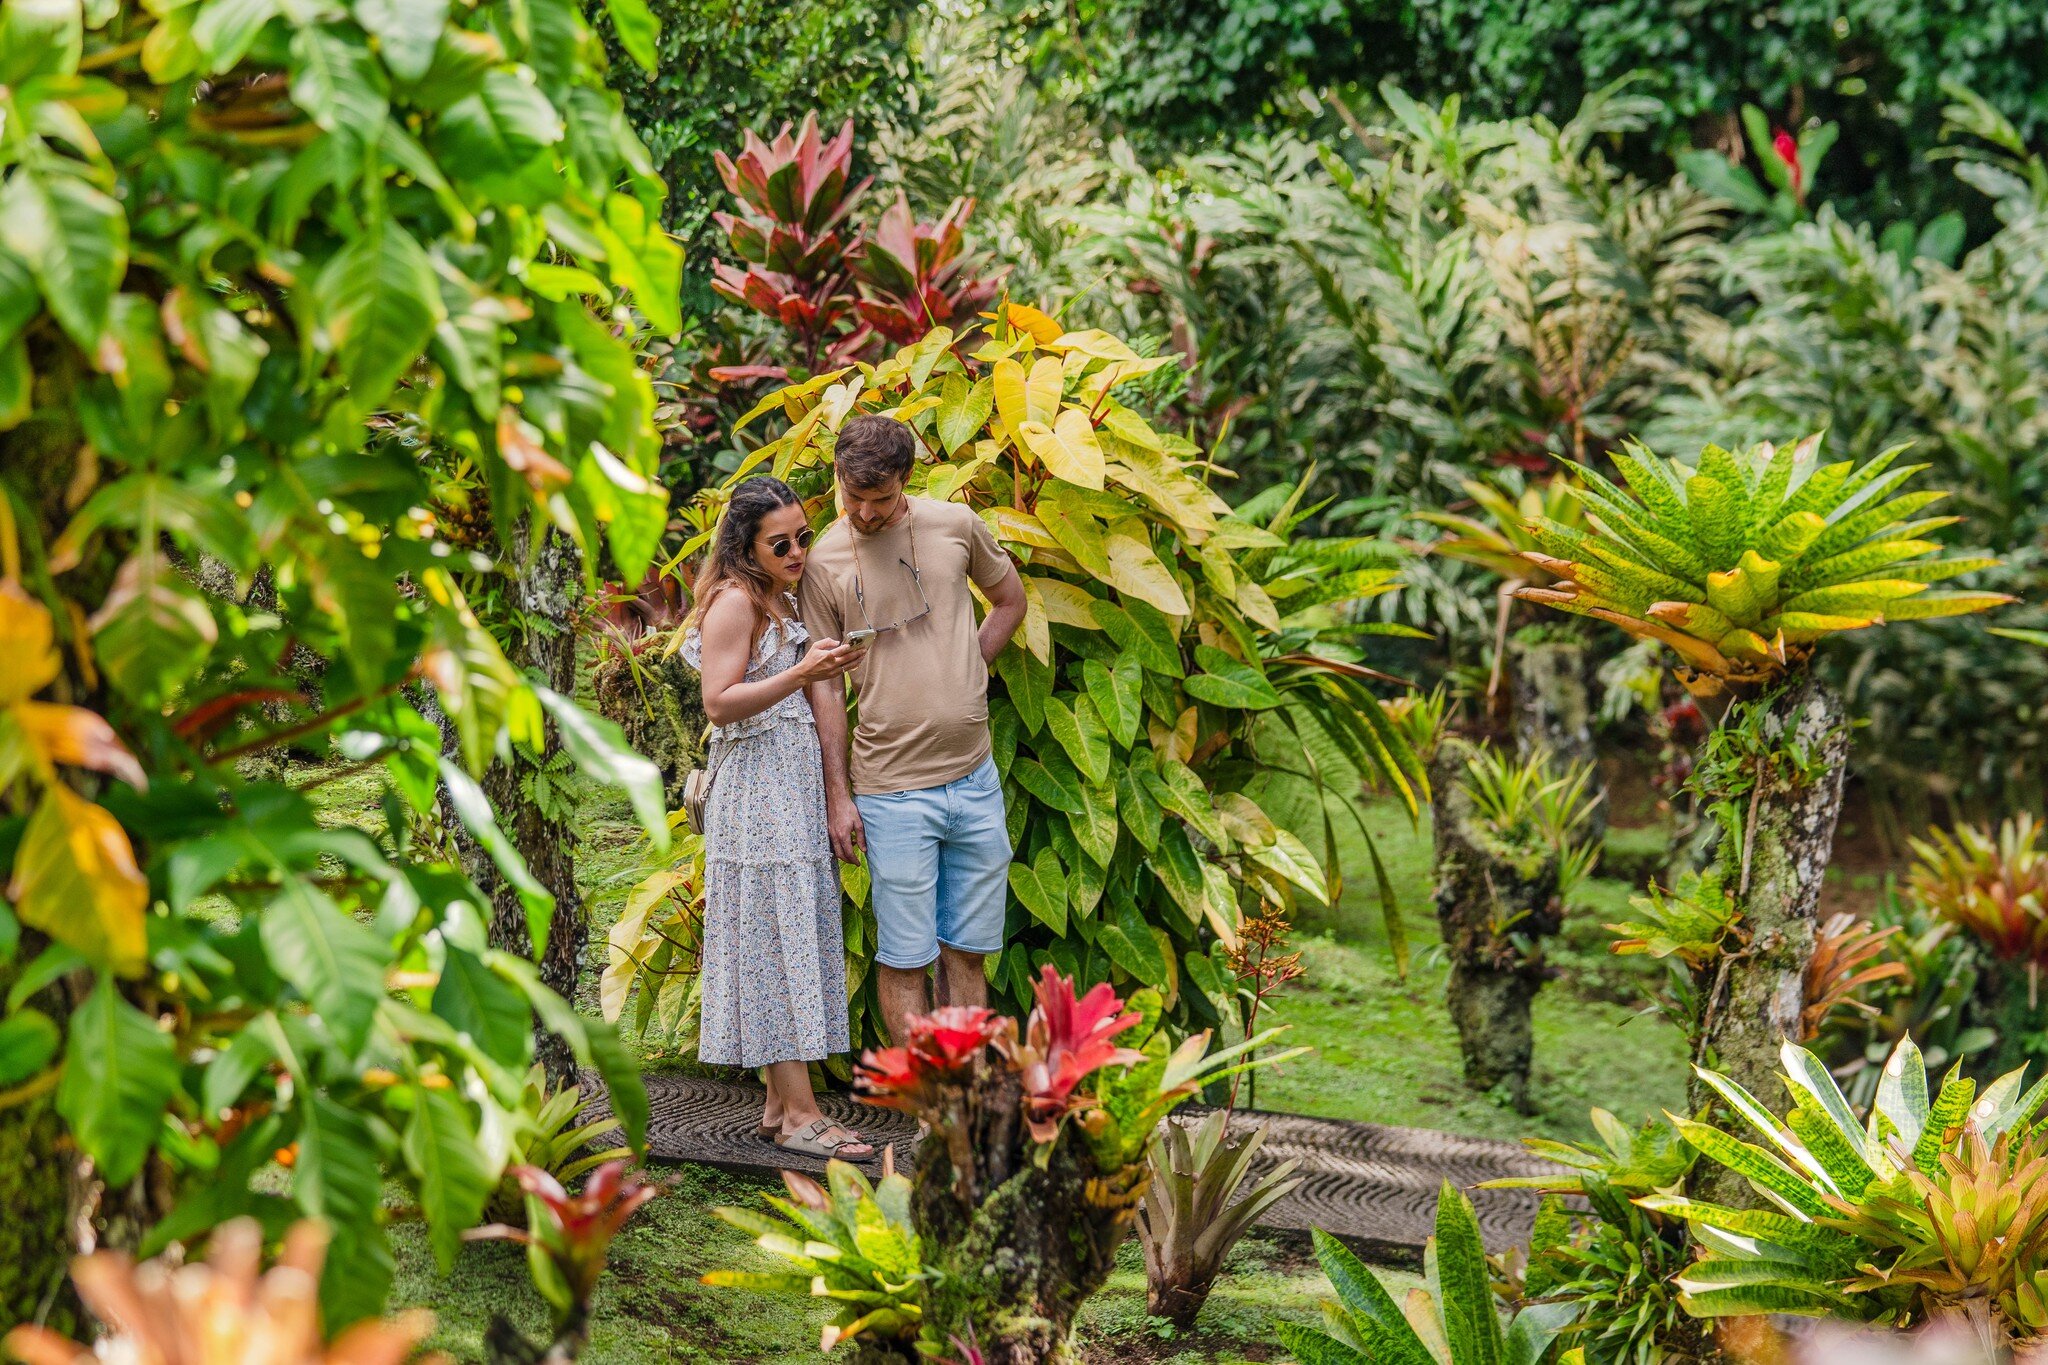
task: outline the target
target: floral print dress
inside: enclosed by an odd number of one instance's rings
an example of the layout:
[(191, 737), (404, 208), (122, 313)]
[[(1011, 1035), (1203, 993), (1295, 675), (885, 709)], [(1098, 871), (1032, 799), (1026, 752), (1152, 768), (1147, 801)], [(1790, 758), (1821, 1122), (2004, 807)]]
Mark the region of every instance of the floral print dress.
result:
[[(699, 1059), (706, 1063), (753, 1068), (779, 1061), (815, 1061), (849, 1048), (840, 880), (827, 829), (822, 764), (813, 715), (800, 690), (755, 717), (713, 729), (712, 742), (725, 748), (706, 808), (704, 917), (700, 985)], [(804, 626), (792, 616), (767, 624), (743, 679), (751, 683), (779, 675), (800, 661), (809, 639)], [(683, 657), (692, 668), (701, 669), (701, 642), (694, 627), (684, 642)]]

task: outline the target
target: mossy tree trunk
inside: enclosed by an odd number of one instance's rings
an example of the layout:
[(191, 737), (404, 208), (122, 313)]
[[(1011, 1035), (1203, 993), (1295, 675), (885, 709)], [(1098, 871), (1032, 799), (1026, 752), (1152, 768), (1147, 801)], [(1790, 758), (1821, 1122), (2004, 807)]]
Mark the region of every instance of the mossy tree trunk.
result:
[[(538, 961), (542, 982), (564, 999), (575, 1000), (590, 921), (576, 882), (573, 832), (526, 789), (537, 765), (546, 770), (561, 751), (555, 723), (547, 721), (542, 752), (493, 761), (479, 781), (500, 825), (537, 881), (555, 898), (545, 948)], [(523, 517), (512, 537), (508, 591), (511, 620), (492, 622), (511, 663), (563, 697), (575, 694), (577, 637), (573, 628), (580, 582), (578, 557), (573, 544), (549, 527), (536, 551), (530, 547), (531, 520)], [(444, 796), (442, 816), (466, 872), (493, 899), (489, 937), (493, 946), (528, 957), (535, 955), (524, 904), (483, 848), (447, 807)], [(537, 1056), (556, 1085), (574, 1079), (575, 1063), (565, 1042), (536, 1024)], [(453, 728), (435, 711), (442, 728), (444, 753), (452, 759), (458, 753)]]
[(1542, 959), (1541, 940), (1562, 927), (1558, 850), (1547, 846), (1523, 847), (1506, 842), (1475, 805), (1465, 785), (1471, 744), (1452, 737), (1439, 746), (1431, 774), (1435, 847), (1435, 907), (1451, 964), (1447, 1003), (1459, 1036), (1466, 1081), (1474, 1089), (1489, 1091), (1499, 1087), (1519, 1110), (1530, 1111), (1528, 1089), (1533, 1050), (1531, 1003), (1549, 972)]
[(679, 643), (673, 630), (644, 636), (633, 642), (631, 658), (623, 652), (628, 646), (616, 641), (608, 643), (592, 677), (599, 712), (621, 726), (628, 744), (660, 767), (669, 808), (679, 808), (685, 775), (705, 761), (703, 738), (707, 724), (698, 681), (681, 657)]
[[(1818, 901), (1840, 811), (1850, 743), (1844, 703), (1832, 688), (1810, 675), (1770, 695), (1734, 705), (1720, 728), (1731, 735), (1752, 735), (1736, 753), (1702, 762), (1700, 776), (1707, 799), (1723, 809), (1719, 859), (1725, 886), (1733, 891), (1747, 943), (1700, 973), (1701, 1016), (1694, 1061), (1731, 1077), (1767, 1106), (1778, 1107), (1784, 1095), (1777, 1077), (1782, 1043), (1799, 1036), (1806, 970), (1814, 953)], [(1764, 1206), (1747, 1182), (1714, 1163), (1702, 1163), (1693, 1178), (1699, 1196), (1736, 1207)], [(1714, 1100), (1713, 1094), (1695, 1079), (1690, 1097), (1696, 1113)]]
[[(981, 1077), (950, 1125), (935, 1124), (932, 1137), (920, 1144), (914, 1178), (912, 1214), (930, 1266), (939, 1272), (924, 1296), (924, 1322), (954, 1360), (966, 1360), (964, 1345), (973, 1344), (987, 1365), (1035, 1365), (1076, 1360), (1070, 1338), (1077, 1309), (1105, 1283), (1114, 1267), (1115, 1252), (1130, 1230), (1146, 1170), (1144, 1164), (1109, 1172), (1096, 1161), (1078, 1124), (1066, 1124), (1042, 1169), (1034, 1163), (1023, 1121), (1018, 1078), (1005, 1068)], [(858, 1365), (900, 1365), (915, 1358), (898, 1346), (868, 1343), (856, 1357)]]
[[(77, 1306), (66, 1277), (73, 1248), (68, 1228), (80, 1158), (48, 1093), (27, 1101), (0, 1109), (0, 1254), (0, 1331), (38, 1321), (57, 1331), (72, 1332), (78, 1325)], [(46, 989), (30, 1002), (62, 1027), (68, 1011), (62, 985)], [(30, 959), (39, 945), (23, 942), (14, 965), (0, 967), (0, 994), (14, 986), (19, 964)]]
[[(1574, 632), (1547, 624), (1541, 628), (1521, 630), (1509, 639), (1510, 681), (1516, 750), (1525, 757), (1538, 749), (1548, 753), (1559, 772), (1575, 764), (1598, 765), (1592, 726), (1596, 709), (1591, 658), (1586, 642)], [(1603, 837), (1608, 819), (1605, 800), (1595, 804), (1582, 829), (1585, 837), (1597, 842)]]

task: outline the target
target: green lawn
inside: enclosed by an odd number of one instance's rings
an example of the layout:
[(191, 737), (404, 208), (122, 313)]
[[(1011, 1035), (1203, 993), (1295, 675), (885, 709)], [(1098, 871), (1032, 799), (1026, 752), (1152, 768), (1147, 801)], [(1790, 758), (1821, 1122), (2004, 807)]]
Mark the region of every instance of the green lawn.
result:
[[(1375, 882), (1357, 821), (1338, 827), (1345, 888), (1336, 907), (1307, 907), (1295, 929), (1307, 974), (1280, 997), (1277, 1016), (1313, 1053), (1259, 1079), (1258, 1107), (1505, 1137), (1587, 1134), (1587, 1107), (1598, 1102), (1636, 1120), (1683, 1098), (1683, 1054), (1674, 1029), (1626, 1003), (1649, 974), (1639, 962), (1608, 956), (1599, 924), (1625, 907), (1629, 886), (1595, 878), (1574, 896), (1574, 913), (1550, 954), (1562, 973), (1537, 999), (1536, 1115), (1523, 1116), (1464, 1086), (1442, 996), (1445, 968), (1429, 901), (1430, 849), (1426, 818), (1417, 826), (1390, 800), (1362, 806), (1401, 906), (1414, 959), (1404, 981), (1393, 971)], [(698, 1168), (658, 1171), (670, 1188), (622, 1235), (598, 1302), (589, 1361), (599, 1365), (678, 1361), (813, 1362), (824, 1313), (809, 1305), (701, 1286), (697, 1278), (713, 1266), (765, 1267), (769, 1258), (710, 1212), (719, 1203), (754, 1203), (771, 1185)], [(1278, 1316), (1312, 1321), (1327, 1284), (1300, 1246), (1253, 1239), (1239, 1250), (1192, 1338), (1179, 1339), (1144, 1311), (1144, 1273), (1135, 1243), (1125, 1246), (1118, 1273), (1083, 1316), (1085, 1355), (1092, 1362), (1266, 1361), (1280, 1354), (1271, 1327)], [(502, 1243), (469, 1245), (450, 1276), (441, 1276), (417, 1226), (395, 1229), (400, 1271), (395, 1302), (432, 1308), (439, 1324), (435, 1345), (461, 1360), (479, 1360), (484, 1326), (500, 1311), (533, 1334), (544, 1328), (544, 1308), (527, 1284), (521, 1249)], [(593, 791), (577, 831), (579, 872), (591, 904), (595, 946), (650, 863), (624, 804)], [(380, 828), (373, 776), (332, 781), (321, 794), (334, 819)], [(1274, 812), (1320, 847), (1320, 827), (1294, 792), (1272, 792)], [(581, 1005), (593, 1012), (600, 947), (593, 947)], [(689, 1064), (650, 1056), (652, 1066)]]

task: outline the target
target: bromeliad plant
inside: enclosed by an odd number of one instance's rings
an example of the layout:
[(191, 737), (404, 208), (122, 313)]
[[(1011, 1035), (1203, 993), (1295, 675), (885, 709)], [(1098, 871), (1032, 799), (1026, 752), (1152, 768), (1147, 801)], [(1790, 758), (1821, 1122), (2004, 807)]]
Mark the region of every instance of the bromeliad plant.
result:
[(1338, 1298), (1325, 1304), (1322, 1330), (1284, 1321), (1274, 1325), (1282, 1342), (1303, 1365), (1539, 1365), (1574, 1311), (1570, 1304), (1540, 1303), (1524, 1307), (1504, 1327), (1490, 1277), (1476, 1214), (1468, 1198), (1446, 1181), (1439, 1193), (1435, 1230), (1425, 1254), (1426, 1286), (1409, 1291), (1405, 1304), (1398, 1304), (1378, 1276), (1335, 1238), (1319, 1229), (1312, 1234), (1316, 1255)]
[[(1517, 595), (1609, 623), (1667, 646), (1680, 657), (1679, 678), (1697, 696), (1732, 694), (1731, 708), (1709, 740), (1690, 780), (1721, 830), (1717, 869), (1749, 939), (1742, 955), (1703, 965), (1695, 975), (1696, 1062), (1717, 1066), (1753, 1092), (1766, 1088), (1780, 1040), (1799, 1036), (1821, 878), (1832, 843), (1848, 756), (1848, 720), (1839, 697), (1808, 671), (1814, 645), (1828, 636), (1893, 622), (1980, 612), (2010, 600), (2002, 594), (1933, 587), (1995, 561), (1940, 558), (1930, 534), (1955, 519), (1920, 516), (1942, 492), (1898, 493), (1923, 466), (1894, 467), (1898, 448), (1864, 463), (1819, 463), (1819, 435), (1791, 444), (1733, 452), (1709, 445), (1691, 466), (1632, 444), (1611, 454), (1627, 488), (1581, 467), (1587, 530), (1539, 520), (1532, 528), (1542, 548), (1525, 556), (1559, 578), (1553, 586), (1517, 588)], [(1723, 1201), (1747, 1199), (1746, 1188), (1720, 1183)]]
[[(533, 963), (490, 944), (475, 908), (491, 901), (409, 825), (434, 818), (436, 785), (515, 887), (538, 948), (554, 907), (511, 847), (475, 775), (514, 742), (538, 749), (551, 723), (578, 767), (631, 793), (652, 838), (665, 836), (657, 776), (605, 725), (512, 667), (456, 589), (467, 532), (446, 524), (425, 465), (461, 463), (501, 545), (519, 524), (549, 526), (638, 579), (666, 522), (651, 393), (621, 332), (635, 311), (662, 332), (678, 327), (679, 250), (658, 225), (664, 190), (604, 81), (605, 53), (578, 4), (356, 5), (60, 3), (0, 7), (0, 688), (0, 1039), (0, 1167), (17, 1174), (0, 1228), (0, 1322), (32, 1318), (62, 1278), (68, 1241), (111, 1213), (152, 1252), (242, 1215), (328, 1224), (321, 1308), (331, 1329), (380, 1310), (391, 1275), (383, 1181), (409, 1186), (444, 1264), (500, 1179), (503, 1129), (519, 1106), (537, 1016), (605, 1079), (632, 1141), (641, 1139), (645, 1095), (614, 1034), (544, 987)], [(336, 754), (383, 788), (386, 833), (330, 826), (308, 778), (248, 765), (288, 747)], [(651, 27), (641, 0), (610, 0), (625, 48), (651, 63)]]
[(773, 1220), (732, 1219), (761, 1234), (761, 1246), (796, 1263), (799, 1273), (762, 1277), (719, 1275), (714, 1282), (827, 1295), (848, 1301), (825, 1344), (859, 1335), (869, 1362), (945, 1355), (954, 1341), (971, 1341), (988, 1365), (1071, 1360), (1069, 1335), (1076, 1309), (1106, 1280), (1144, 1189), (1147, 1151), (1159, 1122), (1204, 1086), (1256, 1064), (1245, 1056), (1271, 1040), (1272, 1031), (1209, 1054), (1206, 1032), (1172, 1048), (1159, 1024), (1159, 999), (1148, 991), (1125, 1003), (1107, 983), (1078, 995), (1073, 982), (1047, 964), (1034, 983), (1035, 1005), (1021, 1036), (1014, 1020), (980, 1008), (953, 1007), (912, 1019), (904, 1045), (865, 1053), (856, 1083), (866, 1101), (914, 1114), (928, 1124), (903, 1216), (904, 1190), (886, 1180), (871, 1191), (848, 1172), (836, 1181), (829, 1209), (777, 1204), (788, 1219), (818, 1234), (801, 1244)]
[(475, 1229), (467, 1235), (474, 1240), (512, 1240), (526, 1245), (532, 1281), (552, 1311), (554, 1338), (545, 1348), (531, 1343), (503, 1316), (494, 1317), (485, 1337), (493, 1361), (505, 1365), (558, 1365), (574, 1361), (587, 1340), (591, 1300), (608, 1261), (610, 1245), (632, 1215), (657, 1194), (655, 1188), (627, 1178), (627, 1161), (613, 1160), (595, 1169), (577, 1195), (570, 1195), (556, 1177), (534, 1166), (518, 1166), (512, 1172), (528, 1201), (525, 1228), (496, 1225)]
[(1996, 961), (1987, 965), (1992, 990), (1985, 992), (2000, 1033), (1999, 1062), (2009, 1066), (2039, 1055), (2037, 1018), (2041, 969), (2048, 961), (2048, 847), (2044, 847), (2041, 822), (2025, 812), (1992, 830), (1966, 825), (1909, 841), (1916, 858), (1909, 880), (1909, 894), (1916, 903), (1964, 933)]
[[(1427, 791), (1425, 772), (1372, 689), (1382, 676), (1363, 664), (1359, 628), (1333, 607), (1390, 591), (1395, 570), (1384, 565), (1333, 572), (1285, 540), (1301, 517), (1299, 489), (1257, 522), (1242, 519), (1211, 489), (1200, 453), (1118, 401), (1119, 386), (1160, 366), (1103, 331), (1071, 331), (1035, 308), (1003, 307), (985, 339), (962, 356), (944, 327), (880, 363), (832, 371), (766, 396), (749, 417), (788, 424), (746, 457), (733, 480), (764, 470), (790, 480), (822, 526), (832, 518), (831, 457), (836, 431), (857, 412), (890, 413), (913, 425), (924, 449), (908, 491), (971, 506), (1022, 567), (1028, 615), (991, 679), (990, 722), (1017, 859), (1010, 872), (1011, 934), (990, 978), (1001, 1006), (1021, 1016), (1045, 960), (1070, 977), (1159, 991), (1176, 1032), (1217, 1025), (1232, 992), (1212, 950), (1232, 942), (1248, 905), (1329, 901), (1335, 878), (1335, 820), (1353, 818), (1353, 792), (1325, 785), (1320, 851), (1276, 823), (1251, 795), (1260, 734), (1348, 760), (1357, 772), (1377, 776), (1413, 811)], [(648, 915), (637, 943), (612, 942), (614, 964), (651, 962), (692, 933), (693, 902), (674, 897)], [(875, 942), (863, 871), (848, 872), (847, 944), (858, 984)], [(724, 492), (708, 489), (692, 512), (704, 528), (678, 552), (687, 561), (713, 534)], [(871, 990), (860, 989), (853, 1006), (857, 1039), (878, 1035)], [(639, 991), (670, 989), (665, 978), (640, 974)], [(624, 990), (607, 997), (608, 1018), (626, 1007)], [(700, 884), (669, 869), (668, 885)]]
[(1702, 1076), (1765, 1144), (1741, 1141), (1714, 1127), (1678, 1118), (1672, 1121), (1699, 1153), (1748, 1183), (1769, 1203), (1767, 1208), (1734, 1208), (1669, 1193), (1645, 1196), (1640, 1205), (1686, 1222), (1703, 1250), (1679, 1282), (1687, 1311), (1705, 1317), (1784, 1313), (1835, 1316), (1906, 1326), (1974, 1303), (1988, 1306), (2004, 1335), (2026, 1339), (2048, 1329), (2048, 1130), (2038, 1120), (2048, 1080), (2022, 1092), (2024, 1069), (2004, 1075), (1982, 1090), (1953, 1070), (1932, 1097), (1923, 1058), (1910, 1038), (1891, 1054), (1867, 1119), (1859, 1121), (1819, 1059), (1788, 1042), (1782, 1050), (1783, 1079), (1793, 1098), (1792, 1110), (1777, 1118), (1732, 1078), (1709, 1071)]

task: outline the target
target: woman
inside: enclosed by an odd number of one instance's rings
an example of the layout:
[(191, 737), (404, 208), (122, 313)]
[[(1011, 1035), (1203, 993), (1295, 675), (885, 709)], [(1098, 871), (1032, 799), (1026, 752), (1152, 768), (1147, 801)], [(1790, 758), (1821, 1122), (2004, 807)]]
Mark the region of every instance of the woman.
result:
[(849, 1049), (839, 878), (827, 831), (821, 762), (806, 687), (839, 679), (857, 663), (861, 652), (829, 639), (809, 643), (792, 591), (801, 576), (812, 536), (800, 500), (781, 480), (758, 476), (735, 488), (697, 586), (683, 656), (701, 675), (704, 708), (713, 725), (711, 790), (706, 805), (706, 898), (702, 939), (700, 1061), (766, 1070), (768, 1094), (759, 1132), (791, 1152), (859, 1160), (874, 1150), (858, 1134), (826, 1119), (818, 1108), (806, 1064)]

